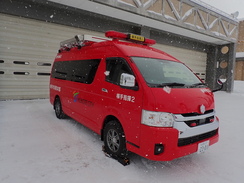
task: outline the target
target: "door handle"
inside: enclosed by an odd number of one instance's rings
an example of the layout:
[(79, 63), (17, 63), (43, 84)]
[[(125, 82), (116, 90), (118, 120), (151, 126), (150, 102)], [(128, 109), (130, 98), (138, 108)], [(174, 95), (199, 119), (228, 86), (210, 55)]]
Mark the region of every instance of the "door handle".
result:
[(104, 88), (102, 88), (102, 92), (108, 93), (108, 90)]

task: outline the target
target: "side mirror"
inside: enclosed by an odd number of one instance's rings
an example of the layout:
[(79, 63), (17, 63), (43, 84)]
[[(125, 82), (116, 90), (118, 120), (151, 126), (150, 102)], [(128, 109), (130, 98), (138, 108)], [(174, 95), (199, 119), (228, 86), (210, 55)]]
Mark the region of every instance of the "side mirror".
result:
[(135, 77), (132, 75), (126, 73), (122, 73), (120, 79), (120, 84), (121, 86), (130, 87), (134, 87), (135, 85)]
[(217, 83), (221, 86), (217, 89), (211, 91), (214, 92), (222, 90), (223, 86), (227, 79), (225, 78), (219, 78), (217, 81)]
[(228, 79), (224, 78), (219, 78), (217, 81), (217, 82), (219, 85), (223, 85), (226, 81)]
[(125, 73), (122, 73), (120, 79), (120, 86), (123, 88), (135, 90), (138, 90), (138, 86), (135, 86), (135, 77), (133, 75)]

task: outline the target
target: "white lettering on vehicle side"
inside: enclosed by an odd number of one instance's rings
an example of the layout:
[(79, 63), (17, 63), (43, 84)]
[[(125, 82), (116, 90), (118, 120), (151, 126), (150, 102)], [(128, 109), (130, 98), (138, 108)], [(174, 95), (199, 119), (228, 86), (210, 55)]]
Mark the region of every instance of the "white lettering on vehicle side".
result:
[(59, 92), (61, 91), (61, 87), (54, 85), (51, 84), (50, 87), (50, 89), (52, 89)]
[(117, 92), (116, 97), (117, 99), (130, 102), (134, 103), (135, 101), (135, 96), (132, 96), (118, 93)]

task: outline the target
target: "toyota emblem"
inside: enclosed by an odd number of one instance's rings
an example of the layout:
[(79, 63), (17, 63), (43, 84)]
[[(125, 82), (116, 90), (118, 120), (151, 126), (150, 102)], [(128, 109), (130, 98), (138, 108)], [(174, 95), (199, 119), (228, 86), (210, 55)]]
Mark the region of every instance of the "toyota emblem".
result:
[(206, 110), (205, 106), (203, 104), (200, 106), (200, 110), (201, 114), (204, 114)]

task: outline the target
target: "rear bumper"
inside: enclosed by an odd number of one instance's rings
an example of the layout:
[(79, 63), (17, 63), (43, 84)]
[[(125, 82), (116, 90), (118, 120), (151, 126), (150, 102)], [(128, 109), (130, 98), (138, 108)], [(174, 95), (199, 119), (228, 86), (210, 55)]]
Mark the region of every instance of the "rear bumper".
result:
[[(181, 157), (197, 152), (199, 143), (209, 140), (209, 145), (213, 145), (214, 143), (218, 142), (219, 136), (218, 129), (202, 134), (184, 139), (179, 140), (179, 131), (174, 128), (158, 128), (141, 125), (141, 141), (140, 146), (136, 148), (131, 146), (130, 144), (127, 144), (129, 150), (138, 154), (141, 156), (151, 160), (160, 161), (169, 161)], [(155, 153), (155, 149), (159, 146), (164, 148), (161, 153)]]

